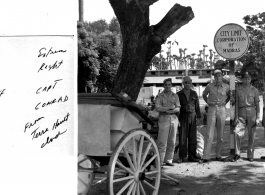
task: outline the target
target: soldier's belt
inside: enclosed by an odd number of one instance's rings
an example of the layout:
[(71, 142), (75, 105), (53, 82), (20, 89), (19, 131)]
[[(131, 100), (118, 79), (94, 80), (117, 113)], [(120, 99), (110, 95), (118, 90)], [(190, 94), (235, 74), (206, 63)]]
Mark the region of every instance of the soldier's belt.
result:
[(176, 115), (176, 113), (160, 113), (160, 115)]
[(238, 108), (241, 108), (254, 107), (256, 106), (253, 105), (249, 105), (247, 106), (242, 106)]
[(224, 107), (226, 105), (223, 103), (221, 104), (209, 104), (210, 107)]

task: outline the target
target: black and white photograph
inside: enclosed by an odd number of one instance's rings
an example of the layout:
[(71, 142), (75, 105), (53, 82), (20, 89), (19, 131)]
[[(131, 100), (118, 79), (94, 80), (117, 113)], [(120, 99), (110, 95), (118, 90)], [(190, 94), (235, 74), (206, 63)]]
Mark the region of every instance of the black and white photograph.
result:
[(188, 195), (213, 195), (254, 194), (260, 195), (265, 193), (264, 181), (265, 177), (265, 139), (263, 114), (265, 78), (265, 52), (264, 48), (265, 32), (265, 21), (264, 2), (257, 0), (249, 2), (242, 1), (150, 0), (110, 0), (106, 1), (90, 0), (78, 0), (77, 38), (78, 42), (77, 86), (78, 94), (78, 171), (77, 190), (79, 195), (122, 194), (142, 195), (146, 194), (159, 195), (169, 194)]

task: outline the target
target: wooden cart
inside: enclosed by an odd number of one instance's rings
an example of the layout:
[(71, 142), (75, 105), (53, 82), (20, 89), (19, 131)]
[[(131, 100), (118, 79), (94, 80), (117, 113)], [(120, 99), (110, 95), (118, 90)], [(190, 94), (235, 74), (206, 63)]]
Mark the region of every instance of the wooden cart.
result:
[[(154, 139), (146, 130), (142, 129), (142, 122), (144, 121), (152, 125), (153, 123), (139, 108), (135, 103), (113, 94), (102, 94), (97, 93), (93, 94), (79, 94), (78, 101), (78, 154), (78, 194), (88, 194), (90, 187), (93, 183), (95, 173), (107, 172), (107, 177), (99, 181), (107, 180), (107, 189), (110, 195), (119, 194), (148, 194), (157, 195), (159, 190), (161, 175), (161, 169), (159, 152)], [(177, 183), (178, 181), (168, 177)]]

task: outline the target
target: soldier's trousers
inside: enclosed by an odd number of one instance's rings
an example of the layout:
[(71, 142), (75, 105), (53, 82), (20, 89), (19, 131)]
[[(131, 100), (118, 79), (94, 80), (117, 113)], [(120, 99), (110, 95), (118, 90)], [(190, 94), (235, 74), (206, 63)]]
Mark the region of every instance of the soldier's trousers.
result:
[(179, 156), (180, 158), (184, 158), (187, 157), (187, 153), (189, 157), (195, 157), (196, 155), (197, 141), (197, 137), (196, 118), (196, 114), (194, 113), (187, 114), (185, 113), (180, 113), (180, 117), (179, 120), (180, 124), (179, 133)]
[(247, 128), (248, 132), (248, 143), (247, 154), (247, 158), (253, 158), (254, 156), (254, 149), (256, 130), (256, 111), (255, 107), (246, 107), (242, 108), (239, 108), (238, 113), (238, 122), (235, 128), (235, 154), (240, 155), (240, 151), (242, 138), (245, 134), (245, 131)]
[(221, 153), (223, 145), (223, 133), (225, 125), (226, 113), (226, 111), (225, 106), (217, 107), (219, 106), (209, 106), (208, 110), (207, 119), (207, 126), (205, 136), (205, 142), (204, 146), (203, 159), (210, 159), (212, 142), (213, 141), (215, 126), (217, 126), (217, 140), (216, 153), (216, 157), (221, 157)]
[(159, 128), (157, 142), (158, 149), (160, 154), (161, 163), (165, 162), (169, 162), (172, 163), (174, 154), (178, 125), (179, 124), (177, 116), (175, 114), (173, 115), (160, 115), (159, 118), (159, 123), (158, 121)]

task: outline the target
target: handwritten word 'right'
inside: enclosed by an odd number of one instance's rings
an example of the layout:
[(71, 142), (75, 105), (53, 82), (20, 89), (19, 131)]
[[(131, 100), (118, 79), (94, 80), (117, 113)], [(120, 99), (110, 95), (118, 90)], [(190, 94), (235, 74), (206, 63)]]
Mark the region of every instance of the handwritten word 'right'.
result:
[[(63, 60), (60, 61), (60, 62), (56, 61), (53, 65), (48, 65), (44, 63), (42, 64), (38, 71), (38, 72), (42, 70), (48, 69), (49, 72), (51, 69), (58, 69), (61, 65), (63, 62)], [(58, 64), (56, 63), (58, 62)]]
[[(42, 108), (43, 107), (54, 104), (54, 103), (65, 102), (68, 100), (68, 96), (67, 95), (63, 98), (65, 99), (63, 99), (62, 95), (58, 100), (55, 98), (52, 100), (42, 104)], [(38, 110), (40, 108), (38, 106), (42, 103), (40, 102), (36, 105), (35, 110)]]
[(44, 46), (43, 49), (42, 47), (39, 51), (39, 53), (38, 57), (46, 57), (50, 54), (62, 53), (61, 52), (63, 53), (67, 51), (68, 50), (57, 50), (53, 51), (52, 48), (52, 46), (47, 53), (45, 53), (46, 49)]
[(2, 95), (3, 95), (5, 90), (7, 89), (2, 89), (4, 90), (0, 90), (0, 98), (1, 96)]
[(42, 87), (39, 88), (36, 92), (36, 94), (38, 94), (45, 91), (48, 92), (51, 88), (54, 89), (58, 81), (60, 81), (64, 79), (60, 79), (53, 81), (55, 82), (54, 85), (45, 86), (42, 90)]

